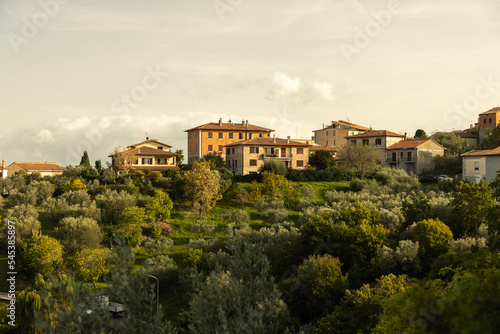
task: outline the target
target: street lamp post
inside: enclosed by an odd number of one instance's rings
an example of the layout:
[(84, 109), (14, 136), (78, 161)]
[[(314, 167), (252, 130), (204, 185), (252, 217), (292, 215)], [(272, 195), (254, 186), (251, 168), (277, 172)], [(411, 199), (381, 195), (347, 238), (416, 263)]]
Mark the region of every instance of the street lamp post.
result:
[(155, 279), (156, 280), (157, 294), (156, 298), (157, 300), (157, 314), (159, 314), (159, 282), (158, 278), (152, 275), (150, 275), (148, 274), (147, 276)]

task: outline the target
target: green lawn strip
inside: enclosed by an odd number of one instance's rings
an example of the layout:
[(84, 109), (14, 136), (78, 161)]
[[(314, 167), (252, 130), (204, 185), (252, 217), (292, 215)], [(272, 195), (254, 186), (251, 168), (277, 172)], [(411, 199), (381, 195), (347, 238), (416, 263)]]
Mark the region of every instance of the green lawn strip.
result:
[(317, 181), (313, 182), (294, 182), (299, 187), (310, 185), (315, 189), (317, 193), (317, 199), (320, 199), (326, 201), (325, 192), (330, 190), (343, 191), (348, 190), (350, 185), (350, 181), (335, 181), (331, 182), (321, 181)]

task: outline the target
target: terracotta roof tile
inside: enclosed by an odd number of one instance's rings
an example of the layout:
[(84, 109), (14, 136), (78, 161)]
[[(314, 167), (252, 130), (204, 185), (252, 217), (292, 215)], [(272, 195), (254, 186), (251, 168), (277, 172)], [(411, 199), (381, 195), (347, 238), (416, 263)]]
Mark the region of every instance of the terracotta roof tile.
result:
[(189, 129), (183, 131), (186, 132), (196, 130), (208, 130), (239, 131), (243, 131), (247, 130), (254, 131), (271, 132), (276, 130), (271, 129), (250, 124), (246, 124), (238, 123), (222, 123), (221, 125), (217, 122), (212, 122), (206, 124)]
[(224, 146), (228, 146), (251, 145), (274, 146), (278, 145), (281, 146), (296, 146), (307, 147), (311, 146), (311, 145), (291, 140), (284, 139), (278, 138), (259, 138), (261, 137), (247, 140), (240, 141), (226, 145)]
[(478, 114), (481, 115), (485, 115), (489, 114), (496, 113), (500, 112), (500, 107), (495, 107), (485, 112)]
[(421, 145), (430, 141), (434, 142), (437, 145), (444, 148), (444, 147), (432, 139), (411, 139), (407, 140), (403, 140), (396, 143), (388, 147), (387, 149), (403, 149), (416, 148)]
[(159, 144), (163, 146), (166, 146), (171, 148), (172, 146), (158, 141), (157, 139), (149, 139), (144, 141), (133, 145), (127, 146), (127, 148), (130, 147), (136, 147), (143, 144), (152, 143), (152, 142), (155, 143)]
[(27, 171), (62, 171), (65, 169), (64, 168), (54, 162), (14, 162), (11, 164), (16, 164)]
[(458, 131), (453, 131), (454, 134), (462, 138), (471, 138), (478, 139), (479, 137), (479, 135), (466, 130), (460, 130)]
[[(152, 156), (150, 155), (157, 156), (178, 156), (179, 154), (158, 149), (149, 147), (147, 146), (143, 146), (141, 147), (127, 150), (126, 152), (133, 151), (134, 151), (136, 156)], [(112, 154), (108, 156), (111, 157), (115, 155), (116, 154)]]
[(489, 150), (477, 150), (471, 151), (461, 155), (462, 157), (479, 156), (487, 156), (500, 155), (500, 145), (499, 147)]
[(404, 138), (405, 136), (404, 135), (389, 131), (385, 130), (371, 130), (373, 131), (369, 131), (362, 133), (344, 137), (347, 138), (358, 138), (377, 137), (399, 137)]
[(309, 150), (312, 151), (324, 150), (333, 152), (337, 152), (339, 150), (333, 147), (328, 147), (320, 145), (313, 145), (309, 147)]
[[(355, 130), (365, 131), (369, 131), (370, 129), (370, 128), (355, 124), (355, 123), (348, 122), (346, 121), (340, 120), (338, 121), (332, 121), (332, 123), (347, 125), (348, 126), (357, 129)], [(322, 129), (312, 131), (315, 132), (320, 131), (328, 129), (332, 129), (331, 124), (329, 124), (329, 126)]]

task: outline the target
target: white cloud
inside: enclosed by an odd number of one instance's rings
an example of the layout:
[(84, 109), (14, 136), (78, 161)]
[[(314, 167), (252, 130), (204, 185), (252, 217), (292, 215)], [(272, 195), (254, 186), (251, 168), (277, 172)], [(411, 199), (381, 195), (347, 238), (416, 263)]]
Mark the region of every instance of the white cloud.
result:
[(51, 130), (43, 129), (35, 133), (35, 134), (33, 138), (35, 142), (40, 144), (47, 143), (54, 143), (56, 140)]
[(314, 87), (323, 98), (331, 100), (335, 99), (335, 96), (333, 91), (335, 87), (331, 84), (327, 82), (322, 82), (314, 81), (313, 84)]

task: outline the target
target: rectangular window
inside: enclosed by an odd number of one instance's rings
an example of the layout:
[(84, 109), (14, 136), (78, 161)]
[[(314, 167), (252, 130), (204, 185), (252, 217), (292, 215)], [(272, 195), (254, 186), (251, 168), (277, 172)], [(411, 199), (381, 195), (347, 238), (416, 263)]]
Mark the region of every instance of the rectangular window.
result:
[(400, 152), (400, 157), (402, 160), (403, 156), (403, 152)]
[(480, 162), (476, 161), (474, 163), (474, 170), (477, 171), (479, 170), (479, 163)]
[(251, 132), (249, 135), (249, 139), (252, 139), (253, 138), (253, 134)]
[(492, 119), (490, 117), (489, 122), (490, 123), (492, 123)]
[(334, 147), (336, 144), (336, 140), (334, 140), (334, 145), (333, 143)]
[(232, 140), (233, 140), (233, 133), (229, 133), (229, 139)]
[(163, 147), (161, 146), (160, 147), (156, 147), (158, 148), (156, 149), (163, 150)]
[(208, 132), (208, 138), (211, 139), (213, 138), (213, 133), (212, 132)]
[(142, 165), (152, 165), (153, 163), (153, 159), (151, 158), (142, 158)]
[(255, 159), (250, 159), (249, 161), (249, 165), (252, 166), (257, 166), (257, 160)]
[(258, 154), (259, 152), (259, 147), (250, 147), (250, 153), (254, 154)]
[(239, 161), (235, 160), (234, 161), (234, 166), (236, 167), (237, 166), (237, 162)]
[(369, 140), (367, 139), (363, 139), (363, 145), (369, 145)]
[(208, 145), (208, 151), (211, 152), (213, 151), (213, 145)]
[(326, 136), (328, 136), (328, 131), (326, 131)]
[(232, 149), (228, 148), (226, 150), (226, 155), (230, 155), (231, 154), (231, 150)]
[(396, 157), (396, 152), (392, 152), (392, 161), (396, 161), (397, 155)]
[(334, 137), (336, 135), (336, 131), (334, 129), (333, 133)]
[(486, 124), (486, 119), (484, 119), (484, 123)]
[(243, 139), (243, 133), (239, 133), (239, 139)]
[(304, 165), (304, 161), (302, 160), (297, 160), (296, 164), (298, 168), (299, 167), (303, 167)]
[(235, 148), (232, 148), (232, 154), (235, 154)]
[(223, 145), (218, 145), (218, 152), (222, 152), (223, 150)]
[(263, 137), (263, 134), (261, 133), (260, 132), (259, 137)]
[(356, 140), (351, 140), (351, 144), (356, 144)]
[(375, 145), (382, 145), (382, 139), (378, 138), (376, 139), (375, 140)]
[(303, 150), (305, 149), (302, 148), (297, 148), (296, 150), (297, 154), (303, 154)]
[(223, 139), (223, 133), (221, 132), (218, 133), (218, 138), (221, 139)]
[(412, 152), (407, 152), (407, 160), (410, 161), (412, 160)]

